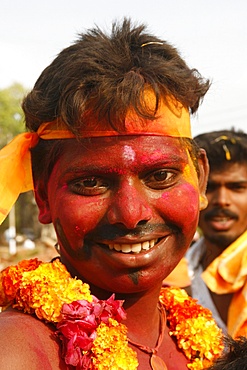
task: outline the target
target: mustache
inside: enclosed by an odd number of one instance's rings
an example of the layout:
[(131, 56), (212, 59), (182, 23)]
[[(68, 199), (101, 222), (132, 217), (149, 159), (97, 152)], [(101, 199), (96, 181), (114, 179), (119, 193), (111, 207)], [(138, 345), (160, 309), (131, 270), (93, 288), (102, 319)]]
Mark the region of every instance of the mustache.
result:
[(117, 238), (124, 237), (134, 237), (139, 238), (148, 236), (155, 233), (159, 234), (172, 233), (180, 233), (180, 228), (176, 226), (172, 225), (156, 224), (149, 225), (149, 224), (138, 225), (135, 229), (128, 229), (123, 226), (112, 225), (106, 224), (108, 225), (100, 225), (90, 233), (86, 235), (85, 239), (95, 240), (99, 239), (100, 240), (106, 240), (113, 241)]
[(226, 217), (238, 219), (238, 215), (230, 210), (229, 209), (221, 208), (212, 208), (214, 209), (205, 212), (204, 216), (205, 220), (210, 220), (211, 218), (218, 217)]

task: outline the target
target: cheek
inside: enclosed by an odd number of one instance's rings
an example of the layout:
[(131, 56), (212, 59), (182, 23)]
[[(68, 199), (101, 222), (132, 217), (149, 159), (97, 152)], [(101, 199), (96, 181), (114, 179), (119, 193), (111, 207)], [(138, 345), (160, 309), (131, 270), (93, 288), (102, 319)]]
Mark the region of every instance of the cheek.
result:
[(163, 214), (163, 218), (168, 222), (172, 222), (180, 227), (185, 232), (190, 232), (192, 227), (193, 230), (195, 230), (198, 221), (199, 209), (199, 198), (198, 191), (190, 184), (186, 183), (186, 184), (164, 193), (162, 195), (158, 202), (158, 206), (160, 210)]
[[(57, 197), (57, 200), (53, 203), (52, 212), (52, 217), (56, 225), (59, 219), (60, 231), (62, 227), (62, 229), (64, 234), (70, 243), (75, 247), (81, 247), (82, 241), (87, 233), (91, 232), (95, 229), (102, 218), (103, 218), (107, 208), (107, 201), (103, 199), (94, 201), (91, 197), (89, 198), (80, 196), (71, 198), (67, 196)], [(59, 231), (57, 230), (57, 231), (59, 235)]]

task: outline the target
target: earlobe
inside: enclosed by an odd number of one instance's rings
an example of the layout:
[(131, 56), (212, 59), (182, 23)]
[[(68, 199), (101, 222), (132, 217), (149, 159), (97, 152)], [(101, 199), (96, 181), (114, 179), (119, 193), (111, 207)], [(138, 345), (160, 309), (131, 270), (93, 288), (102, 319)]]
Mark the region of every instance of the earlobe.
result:
[(205, 194), (201, 194), (199, 199), (200, 203), (200, 211), (205, 209), (208, 205), (208, 200)]
[(38, 218), (40, 222), (40, 223), (44, 224), (48, 224), (52, 222), (51, 216), (50, 214), (50, 210), (47, 202), (46, 202), (44, 203), (43, 203), (42, 207), (39, 207), (39, 214)]
[(208, 178), (209, 172), (209, 166), (207, 157), (206, 153), (204, 149), (200, 149), (200, 154), (198, 160), (199, 174), (199, 178), (200, 202), (200, 210), (202, 210), (206, 208), (208, 204), (208, 201), (206, 195), (206, 191)]
[(43, 224), (48, 224), (52, 222), (51, 215), (50, 211), (49, 204), (46, 192), (43, 185), (42, 185), (40, 181), (39, 181), (35, 183), (35, 189), (34, 193), (36, 202), (39, 209), (39, 217), (38, 215), (39, 221)]

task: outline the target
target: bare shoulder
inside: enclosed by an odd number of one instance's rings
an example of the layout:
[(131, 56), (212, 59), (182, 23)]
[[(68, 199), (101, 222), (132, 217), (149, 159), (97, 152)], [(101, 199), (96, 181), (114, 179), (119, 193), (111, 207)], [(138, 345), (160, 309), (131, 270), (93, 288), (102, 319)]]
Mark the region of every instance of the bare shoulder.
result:
[(54, 328), (29, 315), (13, 310), (7, 310), (7, 311), (0, 313), (0, 369), (11, 370), (25, 370), (29, 369), (36, 370), (41, 369), (52, 370), (56, 370), (60, 369), (64, 370), (69, 369), (60, 358), (60, 347), (56, 337)]

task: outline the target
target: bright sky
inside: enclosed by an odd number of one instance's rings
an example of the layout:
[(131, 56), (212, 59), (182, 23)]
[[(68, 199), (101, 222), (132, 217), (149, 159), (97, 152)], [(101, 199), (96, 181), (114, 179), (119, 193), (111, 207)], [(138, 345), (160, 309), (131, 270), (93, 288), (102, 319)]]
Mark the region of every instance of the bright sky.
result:
[(32, 87), (42, 71), (55, 57), (63, 48), (69, 46), (72, 41), (76, 39), (78, 33), (92, 27), (96, 24), (105, 29), (110, 29), (111, 20), (121, 19), (125, 16), (129, 16), (136, 22), (146, 23), (150, 31), (175, 45), (190, 66), (198, 69), (202, 75), (212, 80), (212, 86), (199, 110), (197, 117), (192, 120), (192, 130), (194, 135), (206, 131), (234, 128), (247, 131), (246, 125), (247, 121), (247, 0), (241, 0), (127, 0), (118, 1), (108, 0), (44, 0), (40, 1), (30, 0), (1, 0), (0, 9), (0, 89), (7, 87), (16, 81), (28, 88)]

